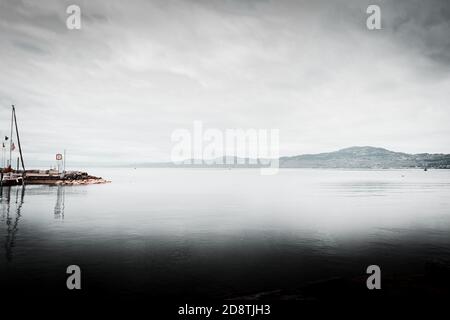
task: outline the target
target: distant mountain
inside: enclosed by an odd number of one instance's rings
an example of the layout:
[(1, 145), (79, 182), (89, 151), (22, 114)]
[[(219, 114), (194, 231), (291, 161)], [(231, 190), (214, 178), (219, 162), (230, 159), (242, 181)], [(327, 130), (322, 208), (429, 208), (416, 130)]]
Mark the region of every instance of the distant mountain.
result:
[(339, 150), (334, 152), (315, 154), (308, 154), (296, 156), (280, 158), (280, 167), (289, 168), (413, 168), (418, 167), (422, 168), (426, 167), (431, 168), (450, 168), (450, 155), (446, 154), (430, 154), (426, 153), (418, 154), (410, 154), (391, 151), (386, 149), (367, 146), (360, 147), (356, 146)]
[[(435, 168), (450, 169), (450, 154), (430, 154), (426, 153), (416, 154), (411, 154), (396, 152), (381, 148), (366, 146), (355, 146), (332, 152), (315, 154), (308, 154), (279, 158), (279, 164), (280, 168), (426, 168)], [(267, 162), (253, 159), (230, 157), (217, 158), (213, 161), (190, 160), (189, 164), (159, 163), (148, 163), (135, 165), (135, 167), (187, 167), (191, 168), (195, 167), (224, 168), (230, 167), (237, 168), (249, 168), (262, 167), (266, 166)], [(222, 162), (216, 161), (222, 158)]]

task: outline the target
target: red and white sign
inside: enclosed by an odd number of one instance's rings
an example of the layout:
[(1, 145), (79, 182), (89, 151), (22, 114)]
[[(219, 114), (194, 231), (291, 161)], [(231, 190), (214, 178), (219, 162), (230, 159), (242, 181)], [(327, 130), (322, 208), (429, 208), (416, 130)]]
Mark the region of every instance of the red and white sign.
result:
[(62, 154), (56, 154), (56, 160), (62, 160), (63, 157)]

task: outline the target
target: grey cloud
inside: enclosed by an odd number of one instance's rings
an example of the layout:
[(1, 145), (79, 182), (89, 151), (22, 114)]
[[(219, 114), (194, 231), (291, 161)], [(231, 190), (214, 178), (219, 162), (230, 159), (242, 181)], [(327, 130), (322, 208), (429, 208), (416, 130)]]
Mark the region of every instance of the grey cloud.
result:
[(28, 52), (37, 54), (41, 55), (43, 54), (47, 54), (49, 53), (40, 47), (34, 44), (20, 41), (13, 41), (13, 44), (18, 47)]
[(446, 0), (433, 0), (429, 1), (409, 0), (401, 0), (399, 1), (391, 1), (382, 5), (386, 17), (385, 21), (388, 31), (392, 32), (392, 40), (402, 42), (407, 49), (421, 52), (421, 53), (447, 69), (450, 68), (450, 2)]
[[(289, 154), (323, 151), (351, 145), (379, 145), (406, 152), (450, 152), (449, 118), (449, 54), (448, 5), (443, 1), (420, 2), (416, 1), (343, 1), (271, 1), (267, 0), (233, 1), (180, 0), (176, 1), (79, 1), (82, 12), (82, 30), (70, 31), (65, 27), (66, 7), (73, 1), (7, 1), (0, 2), (0, 129), (8, 128), (9, 104), (16, 104), (27, 159), (42, 161), (53, 158), (53, 153), (64, 148), (74, 151), (70, 157), (98, 161), (137, 159), (161, 161), (170, 157), (170, 133), (177, 128), (191, 128), (193, 120), (203, 120), (206, 126), (221, 128), (281, 128), (281, 154)], [(365, 26), (367, 4), (380, 3), (384, 30), (371, 32)]]

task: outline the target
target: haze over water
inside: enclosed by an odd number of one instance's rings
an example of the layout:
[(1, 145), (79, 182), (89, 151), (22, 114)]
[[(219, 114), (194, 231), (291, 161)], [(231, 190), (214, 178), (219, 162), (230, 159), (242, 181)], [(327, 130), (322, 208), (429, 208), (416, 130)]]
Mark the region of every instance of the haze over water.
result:
[(159, 297), (237, 297), (271, 290), (297, 288), (316, 280), (364, 275), (367, 265), (378, 264), (385, 275), (421, 272), (428, 261), (447, 261), (450, 256), (450, 170), (337, 170), (283, 169), (275, 176), (261, 176), (258, 169), (89, 169), (90, 173), (112, 180), (110, 184), (66, 187), (34, 186), (4, 188), (1, 195), (0, 230), (0, 280), (3, 286), (27, 288), (31, 284), (42, 289), (61, 290), (65, 288), (66, 266), (73, 264), (79, 265), (83, 273), (83, 289), (90, 293), (99, 290), (126, 296), (144, 293)]

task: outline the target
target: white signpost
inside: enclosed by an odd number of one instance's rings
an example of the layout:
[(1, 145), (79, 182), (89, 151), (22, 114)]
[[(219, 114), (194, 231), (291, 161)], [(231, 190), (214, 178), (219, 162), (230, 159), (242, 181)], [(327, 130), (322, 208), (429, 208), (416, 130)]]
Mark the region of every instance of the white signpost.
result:
[(63, 155), (59, 153), (57, 154), (56, 155), (56, 159), (57, 163), (58, 173), (62, 174), (62, 167)]

